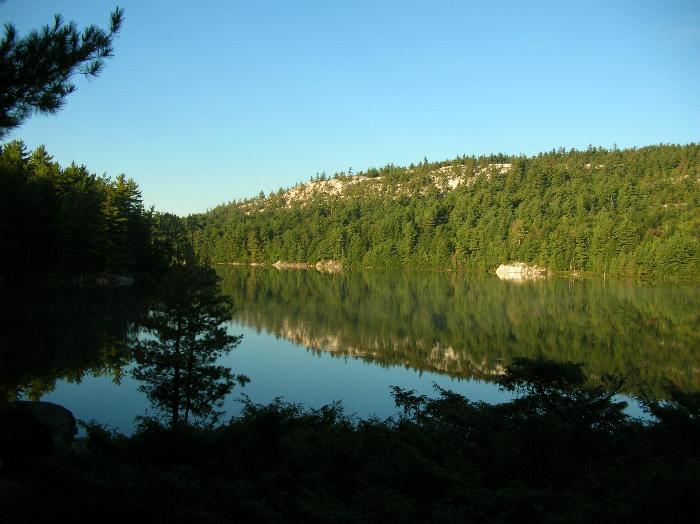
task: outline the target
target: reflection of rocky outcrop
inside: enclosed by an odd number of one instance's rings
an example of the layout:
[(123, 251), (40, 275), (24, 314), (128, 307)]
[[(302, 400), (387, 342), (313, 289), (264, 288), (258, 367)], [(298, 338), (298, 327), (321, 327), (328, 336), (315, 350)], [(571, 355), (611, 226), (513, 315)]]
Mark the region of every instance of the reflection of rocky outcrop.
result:
[[(295, 324), (290, 318), (284, 318), (280, 326), (272, 328), (263, 318), (254, 318), (255, 316), (244, 315), (237, 319), (246, 324), (254, 325), (259, 328), (265, 326), (266, 330), (313, 351), (329, 353), (335, 356), (358, 358), (374, 362), (386, 366), (402, 366), (420, 371), (443, 373), (459, 378), (476, 378), (490, 380), (505, 373), (505, 364), (500, 361), (491, 362), (483, 357), (475, 357), (468, 352), (438, 343), (432, 344), (422, 339), (413, 340), (407, 337), (401, 338), (390, 334), (386, 339), (378, 335), (366, 338), (361, 344), (345, 339), (342, 333), (323, 333), (323, 328), (317, 329), (308, 324), (303, 323)], [(412, 358), (416, 354), (421, 355), (420, 359)]]
[(224, 272), (223, 289), (234, 300), (235, 320), (278, 335), (317, 351), (362, 358), (385, 365), (401, 365), (420, 370), (441, 372), (458, 377), (494, 377), (515, 357), (547, 358), (552, 360), (582, 362), (587, 373), (594, 377), (609, 373), (627, 375), (635, 365), (640, 372), (633, 378), (659, 391), (665, 377), (687, 390), (700, 389), (699, 355), (700, 333), (696, 328), (700, 302), (696, 287), (639, 286), (623, 281), (548, 279), (529, 286), (504, 286), (498, 279), (446, 273), (414, 274), (383, 272), (343, 272), (332, 276), (314, 271), (254, 271), (232, 268)]

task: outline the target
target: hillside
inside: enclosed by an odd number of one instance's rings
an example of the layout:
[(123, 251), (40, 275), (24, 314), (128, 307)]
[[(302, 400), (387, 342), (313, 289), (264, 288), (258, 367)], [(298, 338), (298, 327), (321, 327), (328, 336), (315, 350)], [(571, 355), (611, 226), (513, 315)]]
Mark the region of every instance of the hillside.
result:
[(391, 165), (354, 174), (338, 173), (332, 177), (316, 176), (309, 182), (270, 195), (222, 205), (206, 213), (189, 216), (186, 221), (200, 258), (216, 263), (294, 261), (311, 263), (324, 259), (341, 259), (346, 267), (360, 267), (491, 270), (502, 262), (517, 260), (539, 264), (556, 271), (576, 271), (658, 277), (697, 277), (700, 273), (700, 145), (663, 145), (627, 150), (590, 148), (585, 151), (554, 151), (530, 157), (498, 155), (478, 157), (459, 157), (453, 160), (400, 167)]

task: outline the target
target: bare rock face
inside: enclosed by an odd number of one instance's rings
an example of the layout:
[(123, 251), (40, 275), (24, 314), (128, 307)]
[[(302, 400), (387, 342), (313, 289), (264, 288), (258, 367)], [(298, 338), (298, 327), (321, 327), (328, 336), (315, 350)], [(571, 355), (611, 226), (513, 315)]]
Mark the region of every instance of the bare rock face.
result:
[(342, 271), (342, 262), (337, 260), (321, 260), (314, 266), (318, 271), (332, 273), (336, 273)]
[(286, 269), (307, 269), (311, 266), (304, 262), (286, 262), (279, 260), (274, 264), (272, 266), (279, 270)]
[(502, 280), (520, 281), (530, 279), (542, 278), (548, 275), (549, 271), (545, 268), (534, 266), (530, 266), (522, 262), (516, 262), (508, 264), (501, 264), (496, 270), (496, 275)]
[(59, 449), (70, 445), (77, 430), (75, 416), (67, 409), (55, 403), (35, 401), (17, 401), (11, 402), (0, 408), (0, 470), (15, 473), (23, 471), (39, 458), (50, 455)]

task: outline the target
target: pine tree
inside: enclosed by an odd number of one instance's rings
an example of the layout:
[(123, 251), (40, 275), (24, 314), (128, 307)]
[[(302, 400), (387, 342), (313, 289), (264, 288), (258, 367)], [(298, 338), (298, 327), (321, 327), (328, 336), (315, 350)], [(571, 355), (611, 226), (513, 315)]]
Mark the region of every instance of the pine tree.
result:
[(223, 325), (230, 317), (230, 301), (220, 292), (217, 275), (212, 269), (194, 265), (174, 265), (170, 270), (162, 285), (161, 297), (152, 307), (142, 324), (149, 336), (141, 342), (137, 352), (138, 367), (133, 371), (133, 376), (144, 383), (140, 387), (160, 413), (169, 418), (172, 429), (192, 419), (204, 423), (216, 422), (220, 413), (215, 409), (221, 406), (223, 399), (231, 390), (235, 382), (243, 384), (248, 381), (247, 377), (240, 375), (235, 378), (230, 369), (214, 363), (222, 354), (231, 350), (239, 344), (241, 337), (229, 335)]
[(88, 26), (81, 34), (73, 21), (66, 26), (61, 16), (56, 14), (53, 25), (45, 25), (40, 31), (34, 30), (22, 39), (18, 38), (16, 28), (11, 24), (5, 24), (5, 34), (0, 43), (0, 139), (34, 113), (53, 113), (61, 108), (66, 97), (76, 89), (71, 79), (77, 72), (87, 77), (96, 77), (103, 68), (105, 59), (113, 55), (112, 43), (123, 22), (123, 9), (117, 8), (111, 15), (108, 31), (93, 25)]

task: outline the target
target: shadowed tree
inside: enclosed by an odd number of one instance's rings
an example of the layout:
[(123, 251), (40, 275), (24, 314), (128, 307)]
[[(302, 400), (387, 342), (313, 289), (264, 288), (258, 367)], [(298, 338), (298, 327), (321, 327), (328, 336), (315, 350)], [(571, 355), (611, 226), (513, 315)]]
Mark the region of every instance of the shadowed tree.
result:
[(81, 33), (73, 21), (66, 25), (60, 15), (55, 15), (53, 24), (44, 26), (41, 30), (33, 30), (23, 38), (19, 38), (15, 26), (6, 23), (4, 36), (0, 42), (0, 139), (4, 138), (8, 132), (22, 124), (32, 113), (53, 113), (62, 107), (66, 97), (76, 89), (70, 79), (77, 73), (89, 78), (98, 76), (104, 65), (104, 59), (113, 56), (112, 43), (122, 24), (124, 10), (117, 7), (111, 15), (108, 29), (104, 30), (94, 25), (87, 26)]
[(249, 380), (243, 375), (234, 376), (231, 369), (213, 364), (221, 355), (237, 346), (242, 337), (228, 335), (222, 324), (230, 318), (230, 301), (219, 291), (217, 274), (209, 268), (191, 265), (176, 265), (171, 268), (163, 283), (160, 300), (152, 307), (142, 324), (148, 335), (140, 344), (137, 353), (138, 367), (132, 372), (135, 378), (144, 382), (139, 389), (147, 394), (153, 405), (163, 415), (170, 418), (170, 426), (175, 429), (182, 423), (188, 424), (190, 417), (203, 424), (216, 422), (220, 414), (215, 408), (220, 407), (226, 394), (230, 392), (236, 382), (242, 385)]
[(602, 384), (589, 386), (580, 364), (569, 362), (558, 362), (542, 358), (531, 359), (517, 356), (506, 368), (507, 373), (497, 381), (505, 391), (519, 392), (522, 396), (513, 401), (513, 405), (523, 412), (532, 413), (545, 419), (555, 419), (559, 428), (570, 427), (580, 437), (592, 429), (605, 429), (617, 427), (622, 423), (625, 417), (624, 410), (627, 406), (627, 401), (615, 400), (625, 382), (625, 378), (606, 374), (601, 377)]

